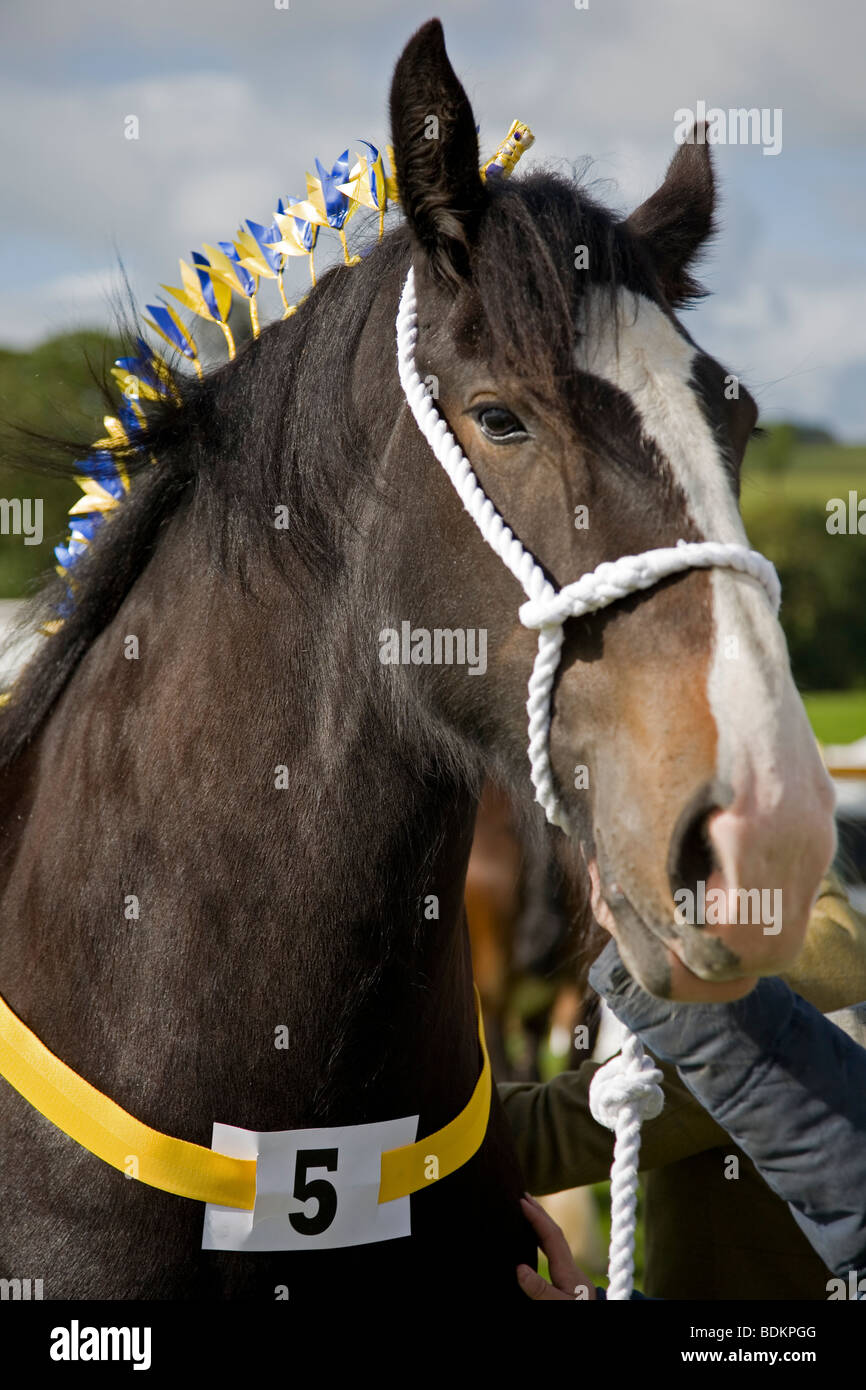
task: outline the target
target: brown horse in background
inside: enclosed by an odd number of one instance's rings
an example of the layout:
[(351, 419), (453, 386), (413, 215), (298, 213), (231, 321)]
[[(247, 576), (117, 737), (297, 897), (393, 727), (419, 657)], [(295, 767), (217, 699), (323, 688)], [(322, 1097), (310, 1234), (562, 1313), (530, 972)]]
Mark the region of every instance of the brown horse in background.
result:
[[(592, 1053), (599, 1018), (598, 999), (587, 982), (588, 968), (606, 936), (590, 916), (588, 899), (563, 869), (555, 834), (528, 826), (508, 792), (488, 780), (481, 795), (466, 878), (465, 903), (475, 979), (481, 997), (490, 1054), (497, 1080), (536, 1080), (540, 1077), (539, 1052), (546, 1043), (561, 1066), (577, 1065)], [(583, 1022), (587, 1027), (587, 1046), (575, 1046), (575, 1028)]]

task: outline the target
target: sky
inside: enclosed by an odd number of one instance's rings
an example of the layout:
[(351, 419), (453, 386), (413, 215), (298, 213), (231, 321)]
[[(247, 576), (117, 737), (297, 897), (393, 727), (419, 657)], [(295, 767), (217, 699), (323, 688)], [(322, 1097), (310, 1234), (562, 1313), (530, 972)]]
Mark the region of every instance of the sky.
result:
[[(392, 67), (411, 32), (435, 13), (443, 20), (449, 54), (474, 106), (483, 158), (492, 153), (516, 116), (530, 125), (537, 141), (524, 160), (560, 169), (588, 167), (596, 194), (618, 211), (628, 211), (657, 187), (675, 147), (675, 113), (680, 109), (754, 107), (781, 112), (781, 150), (769, 155), (757, 144), (716, 144), (721, 231), (702, 274), (713, 295), (686, 317), (691, 335), (748, 384), (767, 420), (784, 417), (826, 426), (846, 441), (866, 441), (866, 7), (849, 0), (578, 0), (442, 0), (436, 5), (385, 0), (220, 0), (0, 0), (0, 346), (25, 347), (70, 328), (110, 325), (121, 258), (137, 302), (153, 301), (161, 283), (177, 284), (177, 257), (232, 234), (245, 218), (268, 222), (279, 195), (303, 196), (304, 174), (317, 156), (327, 165), (361, 137), (383, 147), (388, 142), (387, 101)], [(138, 116), (139, 139), (124, 138), (127, 116)]]

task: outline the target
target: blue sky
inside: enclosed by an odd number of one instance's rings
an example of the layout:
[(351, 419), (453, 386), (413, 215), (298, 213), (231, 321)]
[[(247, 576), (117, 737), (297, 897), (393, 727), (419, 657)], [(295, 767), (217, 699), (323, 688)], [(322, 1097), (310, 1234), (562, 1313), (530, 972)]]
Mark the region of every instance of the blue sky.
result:
[[(474, 104), (483, 152), (492, 152), (515, 115), (533, 127), (537, 144), (526, 158), (563, 168), (593, 157), (592, 174), (609, 204), (625, 210), (654, 190), (673, 151), (674, 112), (704, 99), (708, 106), (782, 108), (782, 153), (766, 157), (758, 146), (716, 146), (723, 229), (704, 272), (714, 296), (689, 315), (690, 332), (748, 382), (768, 420), (785, 414), (827, 425), (848, 440), (866, 440), (866, 164), (866, 11), (852, 0), (724, 0), (593, 0), (581, 11), (569, 0), (463, 0), (437, 4), (291, 0), (288, 11), (262, 0), (20, 0), (0, 11), (0, 143), (5, 193), (0, 210), (0, 344), (20, 347), (74, 326), (107, 324), (120, 254), (139, 304), (154, 296), (160, 282), (177, 283), (177, 256), (231, 234), (245, 217), (267, 222), (278, 195), (303, 193), (303, 176), (317, 154), (327, 164), (358, 137), (385, 144), (387, 93), (393, 63), (410, 32), (434, 12), (443, 19), (450, 56)], [(140, 140), (124, 140), (123, 121), (131, 113), (140, 117)]]

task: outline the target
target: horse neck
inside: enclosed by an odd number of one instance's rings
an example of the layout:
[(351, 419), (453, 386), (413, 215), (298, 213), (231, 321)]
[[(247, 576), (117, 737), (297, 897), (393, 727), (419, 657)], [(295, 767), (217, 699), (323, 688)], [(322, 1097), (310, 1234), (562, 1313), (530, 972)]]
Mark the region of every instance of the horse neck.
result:
[[(375, 661), (375, 640), (358, 641), (352, 579), (296, 603), (281, 585), (259, 585), (257, 598), (190, 559), (195, 552), (180, 517), (118, 615), (87, 653), (32, 749), (7, 776), (1, 859), (4, 929), (0, 950), (0, 989), (54, 1051), (129, 1108), (144, 1108), (161, 1127), (207, 1140), (213, 1118), (257, 1129), (353, 1122), (423, 1110), (430, 1125), (447, 1120), (477, 1071), (469, 957), (461, 901), (476, 803), (464, 780), (419, 767), (418, 756), (359, 665)], [(124, 656), (128, 635), (138, 637), (139, 660)], [(289, 1045), (278, 1050), (274, 1037), (284, 1027)]]

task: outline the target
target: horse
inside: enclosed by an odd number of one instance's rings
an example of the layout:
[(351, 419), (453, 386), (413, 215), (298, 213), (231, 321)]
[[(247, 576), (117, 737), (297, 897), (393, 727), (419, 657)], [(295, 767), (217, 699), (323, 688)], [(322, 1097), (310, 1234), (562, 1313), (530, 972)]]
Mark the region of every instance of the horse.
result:
[[(483, 542), (408, 411), (394, 358), (395, 315), (410, 265), (417, 275), (419, 371), (497, 508), (556, 583), (572, 581), (606, 560), (683, 540), (745, 541), (737, 504), (737, 471), (758, 411), (746, 387), (727, 391), (725, 369), (695, 344), (677, 314), (700, 293), (691, 268), (712, 229), (714, 195), (709, 150), (697, 137), (678, 148), (660, 189), (627, 218), (610, 212), (573, 180), (542, 170), (509, 180), (481, 179), (475, 117), (433, 20), (409, 41), (396, 66), (389, 98), (397, 185), (404, 215), (358, 262), (331, 268), (297, 309), (200, 380), (179, 370), (141, 437), (119, 453), (133, 487), (80, 559), (71, 608), (21, 676), (0, 716), (0, 994), (55, 1057), (142, 1124), (207, 1149), (215, 1121), (259, 1133), (361, 1126), (417, 1116), (421, 1139), (453, 1121), (483, 1074), (462, 891), (483, 778), (502, 784), (530, 824), (539, 819), (527, 770), (525, 690), (537, 638), (518, 621), (519, 584)], [(798, 953), (813, 896), (832, 851), (831, 790), (792, 680), (782, 633), (760, 587), (745, 574), (693, 568), (566, 625), (550, 732), (551, 769), (573, 830), (563, 849), (573, 887), (609, 925), (632, 972), (648, 989), (675, 998), (736, 998)], [(5, 1274), (44, 1276), (46, 1299), (342, 1300), (369, 1308), (421, 1301), (518, 1302), (517, 1263), (536, 1264), (536, 1241), (518, 1206), (523, 1184), (495, 1091), (476, 1152), (410, 1197), (411, 1229), (392, 1239), (305, 1250), (202, 1249), (202, 1205), (115, 1171), (6, 1085), (0, 1088), (0, 1263)], [(673, 923), (672, 886), (697, 881), (784, 889), (784, 931)], [(416, 657), (384, 662), (382, 633), (486, 633), (486, 669)], [(460, 1263), (469, 1241), (479, 1259), (476, 1285)]]

